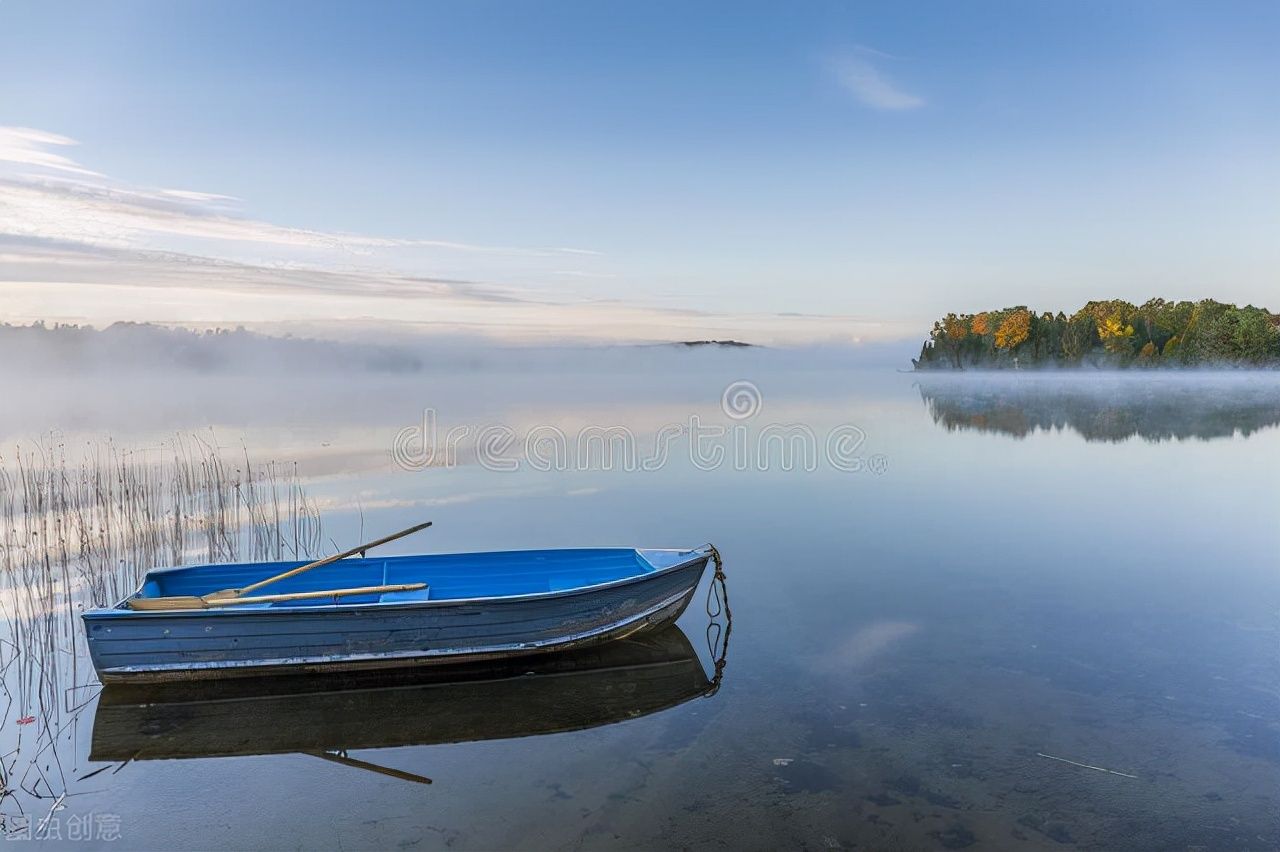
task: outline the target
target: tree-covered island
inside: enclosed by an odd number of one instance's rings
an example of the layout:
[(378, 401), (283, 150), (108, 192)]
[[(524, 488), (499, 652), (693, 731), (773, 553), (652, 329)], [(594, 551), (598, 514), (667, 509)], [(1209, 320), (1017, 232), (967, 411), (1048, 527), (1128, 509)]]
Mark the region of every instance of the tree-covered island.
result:
[(1252, 305), (1241, 307), (1212, 300), (1174, 302), (1156, 298), (1139, 306), (1120, 300), (1092, 301), (1070, 316), (1046, 312), (1038, 314), (1024, 306), (970, 314), (951, 313), (935, 323), (918, 359), (912, 359), (916, 370), (985, 369), (1207, 367), (1280, 368), (1280, 316)]

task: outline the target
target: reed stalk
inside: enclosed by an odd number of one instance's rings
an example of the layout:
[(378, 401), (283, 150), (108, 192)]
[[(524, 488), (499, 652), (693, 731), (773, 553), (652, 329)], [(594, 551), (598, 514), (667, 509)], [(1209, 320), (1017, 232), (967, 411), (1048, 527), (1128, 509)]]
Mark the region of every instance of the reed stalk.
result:
[(252, 461), (246, 448), (232, 462), (213, 441), (182, 434), (151, 448), (127, 448), (110, 441), (71, 449), (56, 435), (0, 453), (0, 713), (0, 822), (18, 814), (30, 818), (44, 800), (49, 813), (67, 795), (80, 755), (80, 714), (99, 689), (87, 656), (78, 615), (84, 608), (112, 604), (128, 595), (152, 567), (193, 563), (305, 559), (319, 555), (323, 540), (319, 510), (307, 496), (298, 466)]

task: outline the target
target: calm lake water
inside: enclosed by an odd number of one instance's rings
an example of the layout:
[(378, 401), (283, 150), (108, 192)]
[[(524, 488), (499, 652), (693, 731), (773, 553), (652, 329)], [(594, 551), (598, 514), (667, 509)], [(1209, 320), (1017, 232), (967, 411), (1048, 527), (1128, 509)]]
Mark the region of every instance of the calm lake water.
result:
[[(294, 686), (291, 694), (196, 696), (158, 708), (126, 693), (101, 701), (91, 684), (61, 696), (59, 732), (41, 745), (38, 720), (18, 726), (22, 698), (12, 683), (4, 730), (8, 831), (52, 817), (61, 845), (141, 848), (778, 849), (927, 848), (1280, 849), (1280, 427), (1280, 384), (1274, 376), (922, 377), (885, 370), (805, 369), (754, 359), (708, 358), (693, 369), (591, 370), (548, 383), (516, 370), (467, 377), (357, 380), (340, 387), (256, 388), (228, 378), (170, 392), (150, 411), (127, 397), (89, 412), (51, 400), (0, 422), (8, 446), (54, 427), (72, 452), (108, 435), (124, 445), (152, 445), (178, 430), (201, 431), (225, 447), (292, 462), (323, 515), (325, 538), (343, 547), (429, 517), (437, 526), (388, 553), (593, 545), (720, 546), (734, 618), (722, 679), (716, 688), (701, 592), (676, 633), (558, 663), (549, 658), (515, 670), (461, 673), (452, 683), (416, 679)], [(424, 409), (432, 409), (441, 440), (450, 427), (472, 426), (456, 457), (422, 467)], [(626, 470), (625, 437), (609, 465), (581, 428), (628, 426), (638, 470)], [(473, 437), (486, 425), (507, 426), (517, 439), (492, 457), (516, 459), (518, 471), (500, 471)], [(520, 450), (537, 427), (550, 448), (563, 432), (568, 456), (539, 471)], [(724, 428), (691, 459), (689, 429)]]

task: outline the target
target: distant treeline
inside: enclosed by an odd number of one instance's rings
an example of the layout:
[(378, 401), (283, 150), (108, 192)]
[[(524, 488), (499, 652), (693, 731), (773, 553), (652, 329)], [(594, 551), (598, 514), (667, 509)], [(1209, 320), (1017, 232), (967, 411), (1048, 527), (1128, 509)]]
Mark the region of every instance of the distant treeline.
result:
[(80, 371), (177, 368), (200, 372), (234, 371), (257, 372), (267, 369), (314, 370), (416, 371), (423, 367), (419, 357), (394, 347), (290, 337), (272, 337), (240, 328), (199, 331), (140, 323), (117, 323), (103, 329), (80, 325), (35, 323), (28, 325), (0, 324), (0, 368), (32, 370)]
[(1070, 316), (1045, 312), (1038, 314), (1024, 306), (971, 314), (950, 314), (936, 322), (917, 359), (912, 359), (916, 369), (982, 369), (1075, 367), (1116, 368), (1139, 367), (1280, 367), (1280, 317), (1265, 309), (1252, 306), (1239, 307), (1207, 299), (1196, 302), (1153, 299), (1139, 306), (1120, 300), (1092, 301)]

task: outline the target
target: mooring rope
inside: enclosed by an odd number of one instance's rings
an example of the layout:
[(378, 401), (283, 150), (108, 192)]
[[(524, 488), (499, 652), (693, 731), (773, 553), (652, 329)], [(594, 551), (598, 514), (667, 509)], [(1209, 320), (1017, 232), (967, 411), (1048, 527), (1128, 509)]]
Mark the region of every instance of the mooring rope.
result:
[[(705, 607), (709, 620), (706, 630), (706, 638), (709, 656), (714, 662), (714, 675), (706, 696), (714, 695), (720, 688), (727, 659), (727, 651), (732, 625), (732, 615), (729, 603), (723, 559), (715, 546), (708, 543), (705, 547), (709, 548), (715, 568), (713, 578), (708, 589)], [(724, 623), (723, 628), (717, 619), (724, 614)]]

